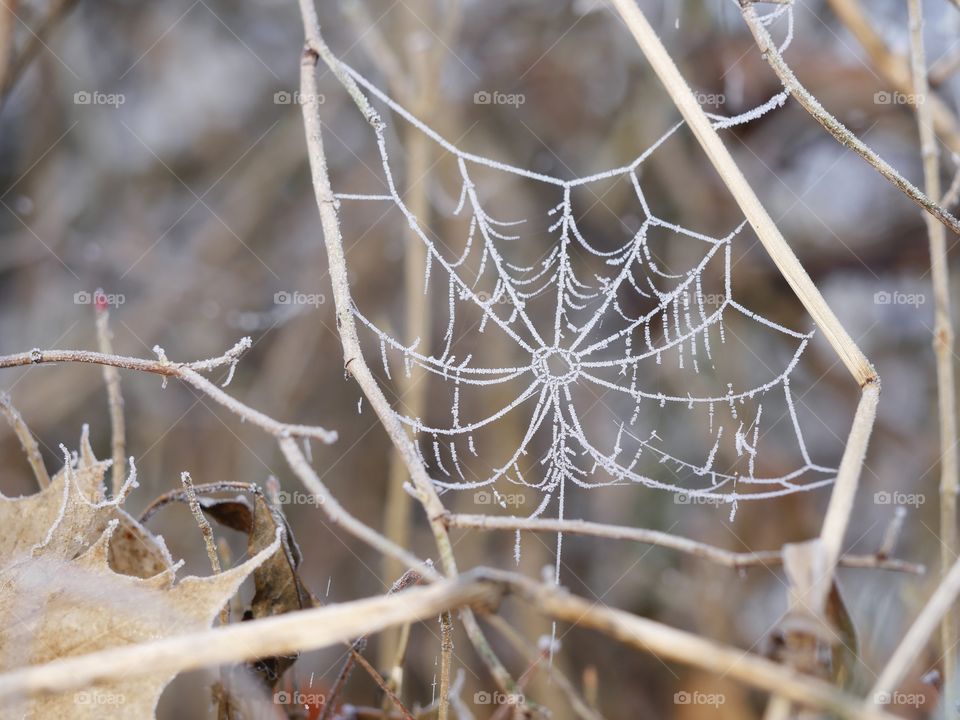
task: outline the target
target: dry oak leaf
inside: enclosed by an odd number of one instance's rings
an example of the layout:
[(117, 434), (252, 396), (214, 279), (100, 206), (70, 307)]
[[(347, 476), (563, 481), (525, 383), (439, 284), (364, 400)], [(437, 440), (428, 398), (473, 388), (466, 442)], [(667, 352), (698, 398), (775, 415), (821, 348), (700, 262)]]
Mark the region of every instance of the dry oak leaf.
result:
[[(48, 488), (35, 495), (14, 499), (0, 497), (0, 627), (0, 672), (63, 658), (209, 628), (224, 604), (234, 595), (245, 578), (281, 548), (279, 531), (273, 542), (247, 562), (221, 574), (206, 578), (188, 577), (174, 584), (175, 565), (147, 578), (118, 573), (111, 566), (111, 547), (132, 526), (132, 542), (154, 537), (120, 509), (124, 493), (114, 500), (102, 499), (102, 474), (109, 464), (97, 462), (87, 447), (57, 475)], [(137, 677), (120, 677), (84, 691), (21, 699), (3, 710), (11, 718), (132, 719), (152, 718), (161, 693), (175, 675), (167, 672)], [(135, 564), (134, 555), (123, 552), (123, 561)], [(141, 550), (147, 558), (157, 559), (150, 550)], [(127, 488), (135, 483), (133, 470)]]

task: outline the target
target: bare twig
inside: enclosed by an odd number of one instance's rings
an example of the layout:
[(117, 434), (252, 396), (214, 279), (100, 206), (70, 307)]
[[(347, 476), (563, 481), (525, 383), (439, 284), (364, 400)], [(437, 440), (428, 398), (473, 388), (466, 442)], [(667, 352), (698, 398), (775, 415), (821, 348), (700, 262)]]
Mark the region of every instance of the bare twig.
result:
[[(447, 531), (442, 521), (445, 509), (413, 445), (364, 360), (358, 339), (337, 211), (337, 203), (331, 188), (323, 144), (316, 87), (316, 63), (321, 57), (350, 95), (366, 119), (379, 134), (383, 129), (382, 121), (352, 79), (344, 73), (321, 36), (319, 22), (312, 0), (299, 0), (305, 30), (306, 46), (301, 63), (301, 92), (304, 98), (302, 109), (313, 186), (319, 211), (328, 260), (328, 266), (346, 368), (361, 388), (407, 468), (417, 497), (424, 509), (436, 542), (443, 571), (452, 578), (458, 571)], [(511, 692), (514, 682), (487, 642), (472, 612), (464, 611), (461, 616), (467, 635), (498, 685), (506, 692)]]
[(291, 438), (280, 438), (279, 445), (290, 466), (306, 488), (314, 495), (318, 503), (333, 522), (383, 554), (396, 558), (407, 566), (414, 568), (426, 578), (436, 580), (439, 576), (435, 569), (349, 514), (340, 504), (308, 463), (296, 441)]
[[(446, 524), (450, 527), (484, 530), (517, 530), (542, 533), (558, 533), (599, 537), (616, 540), (625, 540), (664, 547), (705, 559), (720, 565), (737, 569), (761, 566), (766, 567), (777, 566), (783, 563), (782, 551), (778, 550), (747, 552), (730, 551), (684, 537), (650, 529), (619, 526), (573, 519), (555, 519), (484, 515), (452, 514), (445, 517)], [(844, 555), (840, 557), (839, 565), (852, 568), (872, 568), (921, 574), (925, 571), (924, 566), (892, 558), (880, 552), (873, 555)]]
[[(934, 316), (933, 347), (936, 359), (940, 440), (940, 525), (941, 577), (947, 576), (959, 550), (956, 522), (958, 478), (957, 426), (953, 350), (954, 343), (946, 236), (942, 225), (925, 216), (930, 248), (932, 285), (934, 298)], [(921, 0), (908, 0), (913, 83), (919, 101), (915, 105), (921, 145), (925, 186), (928, 196), (939, 197), (941, 192), (938, 148), (931, 106), (927, 97), (929, 92), (923, 36), (923, 13)], [(943, 700), (944, 708), (955, 708), (956, 694), (956, 650), (958, 635), (955, 612), (948, 611), (944, 614), (941, 630), (941, 643), (944, 665)]]
[(354, 652), (354, 659), (374, 680), (378, 686), (390, 699), (394, 707), (398, 709), (404, 720), (414, 720), (413, 716), (393, 690), (389, 687), (389, 683), (383, 678), (363, 655), (358, 652)]
[(929, 83), (934, 86), (938, 86), (943, 84), (948, 81), (953, 74), (960, 68), (960, 47), (939, 59), (930, 67), (928, 75)]
[(829, 574), (824, 586), (829, 587), (829, 575), (840, 558), (843, 540), (849, 521), (859, 483), (859, 477), (865, 458), (870, 435), (875, 422), (880, 390), (879, 381), (869, 383), (863, 387), (861, 395), (837, 474), (837, 478), (822, 526), (820, 536), (826, 555), (825, 571)]
[(869, 720), (894, 720), (892, 716), (820, 680), (802, 675), (762, 657), (584, 599), (511, 573), (483, 570), (391, 596), (383, 596), (235, 624), (200, 632), (66, 658), (0, 675), (0, 701), (8, 702), (19, 698), (74, 690), (110, 680), (120, 673), (127, 678), (159, 672), (175, 673), (214, 665), (322, 648), (399, 623), (425, 619), (446, 610), (478, 605), (488, 607), (499, 600), (505, 588), (550, 617), (603, 633), (627, 645), (665, 659), (723, 674), (755, 688), (785, 696), (799, 705), (831, 712), (841, 717)]
[(441, 658), (440, 691), (438, 701), (438, 720), (447, 720), (449, 707), (450, 685), (450, 672), (452, 660), (453, 642), (453, 624), (452, 615), (448, 610), (440, 614), (441, 642)]
[[(249, 483), (237, 481), (223, 481), (219, 482), (192, 485), (193, 495), (202, 495), (232, 491), (237, 491), (256, 494), (262, 492), (258, 486)], [(163, 507), (173, 502), (191, 502), (190, 493), (181, 489), (169, 491), (158, 496), (143, 510), (139, 518), (140, 524), (145, 524)]]
[(119, 676), (127, 678), (163, 672), (175, 673), (204, 667), (295, 653), (348, 641), (398, 623), (427, 619), (447, 609), (478, 604), (488, 605), (498, 600), (500, 588), (494, 583), (447, 580), (430, 586), (411, 589), (397, 595), (377, 597), (228, 625), (197, 633), (179, 635), (147, 643), (117, 647), (86, 655), (74, 656), (0, 675), (0, 701), (5, 705), (16, 698), (68, 691), (111, 680)]
[(865, 718), (862, 702), (827, 683), (799, 673), (774, 662), (656, 622), (598, 604), (512, 573), (484, 570), (483, 577), (505, 583), (512, 593), (551, 617), (602, 632), (621, 642), (664, 659), (684, 663), (736, 679), (748, 685), (781, 695), (799, 705), (824, 709), (846, 718)]
[(752, 3), (741, 0), (741, 12), (761, 52), (787, 90), (804, 108), (815, 119), (841, 144), (852, 149), (909, 198), (955, 233), (960, 234), (960, 221), (938, 204), (939, 194), (931, 198), (907, 180), (822, 106), (819, 102), (799, 81), (786, 63), (766, 28), (760, 20)]
[[(858, 41), (865, 51), (873, 66), (892, 87), (912, 100), (922, 99), (929, 104), (936, 132), (943, 142), (955, 153), (960, 153), (960, 123), (950, 106), (928, 88), (923, 92), (918, 88), (912, 75), (910, 59), (890, 50), (883, 38), (873, 27), (859, 0), (827, 0), (830, 6), (847, 29)], [(930, 193), (928, 188), (927, 195), (934, 198)]]
[(883, 694), (890, 693), (896, 689), (906, 676), (912, 665), (926, 646), (929, 639), (945, 616), (953, 607), (960, 595), (960, 560), (957, 560), (933, 593), (878, 677), (867, 702), (876, 702)]
[(80, 350), (45, 350), (35, 349), (28, 352), (0, 357), (0, 369), (33, 365), (72, 362), (102, 365), (157, 374), (166, 377), (175, 377), (199, 390), (246, 421), (277, 437), (308, 437), (328, 444), (336, 441), (337, 433), (321, 427), (281, 423), (237, 400), (199, 374), (196, 370), (206, 370), (236, 362), (233, 349), (221, 357), (194, 363), (176, 363), (166, 360), (152, 360)]
[(551, 662), (537, 662), (543, 659), (543, 653), (534, 648), (505, 619), (498, 615), (491, 615), (486, 617), (486, 621), (532, 666), (542, 667), (563, 693), (577, 716), (584, 720), (604, 720), (602, 716), (582, 698), (571, 681)]
[(203, 513), (189, 472), (183, 471), (180, 476), (188, 501), (191, 512), (202, 534), (207, 554), (214, 574), (220, 574), (221, 567), (215, 544), (213, 530)]
[(960, 166), (956, 169), (953, 179), (950, 184), (941, 201), (944, 207), (951, 207), (956, 204), (959, 199), (960, 201)]
[[(852, 498), (856, 492), (867, 442), (873, 425), (879, 392), (879, 378), (871, 365), (828, 305), (746, 180), (663, 45), (634, 0), (613, 0), (614, 5), (676, 106), (740, 207), (773, 261), (862, 389), (862, 394), (841, 462), (821, 536), (827, 556), (825, 566), (829, 575), (839, 556), (840, 544), (848, 521)], [(752, 4), (743, 4), (744, 17), (760, 28), (756, 32), (765, 43), (763, 50), (768, 52), (769, 36), (759, 22)], [(796, 90), (795, 78), (794, 84), (786, 87)]]
[(0, 409), (13, 429), (24, 451), (36, 478), (38, 484), (41, 489), (50, 485), (50, 478), (46, 468), (37, 442), (29, 428), (7, 394), (3, 392), (0, 396)]
[[(115, 366), (103, 365), (102, 370), (107, 391), (111, 426), (111, 454), (113, 461), (111, 474), (112, 484), (112, 496), (116, 497), (125, 480), (125, 448), (126, 442), (125, 435), (124, 402), (121, 390), (119, 371)], [(98, 302), (95, 306), (96, 312), (96, 326), (99, 351), (106, 355), (113, 355), (112, 335), (109, 325), (109, 311), (105, 305)], [(102, 297), (102, 290), (97, 290), (96, 297)]]
[(880, 547), (877, 552), (877, 557), (885, 559), (891, 557), (900, 538), (907, 513), (904, 507), (900, 506), (895, 509), (894, 515), (886, 529)]

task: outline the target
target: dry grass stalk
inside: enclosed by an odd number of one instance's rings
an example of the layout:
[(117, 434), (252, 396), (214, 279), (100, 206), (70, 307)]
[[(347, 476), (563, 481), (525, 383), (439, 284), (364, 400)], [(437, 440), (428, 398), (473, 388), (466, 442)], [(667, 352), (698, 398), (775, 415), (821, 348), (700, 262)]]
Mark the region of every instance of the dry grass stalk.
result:
[[(946, 234), (942, 225), (925, 215), (929, 243), (934, 309), (933, 347), (936, 360), (940, 441), (940, 536), (941, 576), (945, 581), (958, 554), (957, 509), (958, 482), (957, 417), (955, 389), (954, 344)], [(941, 191), (938, 143), (934, 126), (934, 109), (927, 78), (926, 55), (924, 47), (922, 5), (921, 0), (908, 0), (913, 88), (917, 96), (916, 113), (919, 131), (925, 186), (928, 195), (939, 198)], [(956, 708), (956, 650), (958, 639), (956, 613), (948, 610), (943, 616), (941, 631), (941, 648), (944, 666), (943, 703), (945, 708)]]

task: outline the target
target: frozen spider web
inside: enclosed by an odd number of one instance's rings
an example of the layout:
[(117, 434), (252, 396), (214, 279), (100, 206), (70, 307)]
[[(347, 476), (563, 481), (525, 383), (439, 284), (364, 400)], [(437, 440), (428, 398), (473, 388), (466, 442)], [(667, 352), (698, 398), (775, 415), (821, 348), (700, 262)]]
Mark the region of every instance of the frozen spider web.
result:
[[(342, 214), (389, 215), (404, 220), (424, 248), (423, 291), (436, 301), (427, 305), (446, 325), (428, 348), (418, 338), (407, 344), (396, 337), (386, 321), (354, 307), (358, 320), (369, 332), (385, 384), (416, 369), (428, 377), (428, 418), (408, 416), (400, 399), (393, 407), (397, 417), (417, 439), (415, 446), (440, 491), (472, 490), (493, 506), (522, 511), (528, 516), (566, 518), (569, 492), (630, 484), (673, 492), (684, 498), (729, 505), (732, 518), (740, 501), (771, 498), (822, 487), (834, 480), (835, 471), (810, 459), (797, 416), (789, 380), (812, 334), (793, 331), (740, 304), (732, 295), (731, 245), (746, 223), (716, 238), (669, 221), (650, 208), (642, 179), (645, 162), (685, 126), (680, 121), (628, 165), (580, 178), (563, 179), (466, 152), (437, 133), (351, 67), (341, 62), (337, 69), (390, 110), (398, 125), (427, 136), (442, 158), (451, 192), (434, 200), (452, 222), (440, 231), (410, 211), (397, 184), (387, 136), (396, 135), (393, 123), (373, 122), (386, 193), (336, 193)], [(743, 377), (721, 362), (731, 338), (731, 319), (737, 327), (752, 326), (774, 337), (773, 346), (790, 348), (763, 377)], [(591, 186), (620, 184), (637, 211), (628, 232), (604, 231), (598, 240), (585, 228), (580, 205), (601, 202)], [(779, 472), (764, 472), (759, 450), (768, 425), (778, 417), (787, 428), (798, 454), (795, 466), (771, 463)], [(717, 129), (748, 123), (786, 102), (785, 91), (738, 117), (709, 116)], [(514, 217), (490, 206), (518, 207), (517, 194), (534, 199), (544, 208), (538, 216)], [(789, 41), (793, 28), (788, 6), (781, 6), (765, 19), (770, 22), (787, 12)], [(682, 246), (682, 262), (667, 263), (660, 258)], [(696, 443), (688, 440), (692, 427), (704, 433)], [(390, 231), (399, 236), (403, 223), (393, 222)], [(516, 497), (535, 499), (521, 509)], [(683, 438), (675, 447), (668, 441), (673, 434)], [(557, 536), (557, 573), (562, 538)]]

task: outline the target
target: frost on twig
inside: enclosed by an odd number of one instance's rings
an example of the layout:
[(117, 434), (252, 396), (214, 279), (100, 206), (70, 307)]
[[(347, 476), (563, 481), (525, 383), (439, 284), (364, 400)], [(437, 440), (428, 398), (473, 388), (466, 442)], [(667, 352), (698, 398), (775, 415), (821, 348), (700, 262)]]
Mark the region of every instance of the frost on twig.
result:
[(37, 441), (17, 409), (13, 406), (10, 396), (3, 392), (0, 396), (0, 409), (13, 429), (26, 455), (40, 488), (46, 488), (50, 483), (50, 478), (42, 457)]

